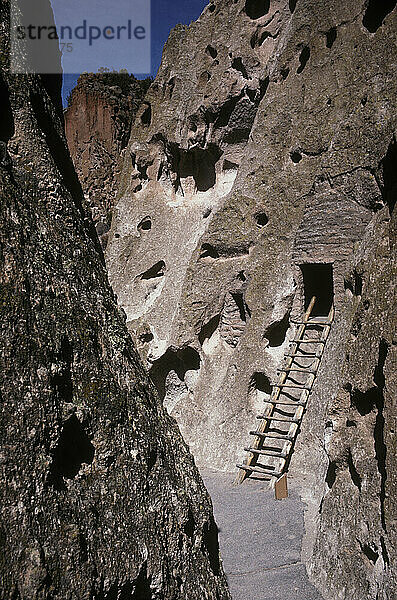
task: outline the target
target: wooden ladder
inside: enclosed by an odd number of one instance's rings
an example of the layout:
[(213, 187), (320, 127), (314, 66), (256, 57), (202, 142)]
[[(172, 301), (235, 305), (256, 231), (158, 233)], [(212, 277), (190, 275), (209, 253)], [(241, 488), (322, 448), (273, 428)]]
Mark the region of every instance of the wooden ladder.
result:
[(273, 386), (271, 396), (265, 402), (266, 406), (263, 414), (258, 416), (259, 424), (256, 430), (249, 433), (255, 437), (252, 444), (245, 449), (248, 453), (245, 463), (236, 465), (241, 470), (235, 483), (240, 484), (248, 477), (269, 481), (271, 488), (287, 470), (300, 426), (318, 370), (334, 317), (333, 305), (327, 317), (310, 318), (317, 297), (313, 297), (302, 319), (294, 322), (300, 327), (288, 351), (285, 355), (285, 366), (280, 370), (279, 382)]

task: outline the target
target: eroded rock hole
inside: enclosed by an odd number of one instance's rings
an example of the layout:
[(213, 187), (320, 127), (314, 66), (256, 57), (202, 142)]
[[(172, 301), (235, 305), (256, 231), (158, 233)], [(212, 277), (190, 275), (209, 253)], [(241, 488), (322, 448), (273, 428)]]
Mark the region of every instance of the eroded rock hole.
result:
[(283, 81), (285, 81), (289, 74), (290, 70), (288, 67), (283, 67), (285, 68), (280, 69), (280, 73)]
[(151, 449), (148, 456), (147, 461), (148, 472), (150, 472), (153, 468), (155, 465), (157, 461), (158, 453), (157, 455), (157, 451), (154, 447), (153, 449)]
[(215, 522), (213, 518), (211, 518), (210, 521), (205, 523), (203, 529), (203, 533), (202, 552), (207, 555), (210, 563), (211, 569), (214, 575), (218, 577), (220, 570), (219, 548), (218, 533), (218, 529)]
[(214, 187), (216, 180), (216, 174), (215, 165), (223, 153), (214, 145), (209, 145), (207, 149), (197, 148), (193, 150), (185, 151), (180, 151), (178, 169), (179, 179), (193, 177), (197, 192), (205, 192)]
[(360, 546), (362, 551), (367, 558), (374, 564), (376, 563), (379, 557), (379, 553), (371, 548), (368, 544), (361, 544), (361, 542), (360, 541)]
[(242, 292), (228, 293), (225, 299), (220, 326), (220, 333), (223, 341), (233, 348), (237, 347), (246, 325), (247, 320), (250, 316), (250, 311), (244, 300)]
[(2, 75), (0, 73), (0, 104), (2, 108), (2, 112), (0, 122), (0, 141), (6, 143), (13, 137), (15, 129), (14, 128), (14, 122), (12, 110), (9, 95), (8, 87)]
[(258, 28), (251, 37), (250, 44), (253, 49), (257, 47), (261, 47), (266, 40), (270, 37), (272, 37), (270, 32), (265, 30), (262, 28)]
[(253, 388), (270, 396), (272, 391), (272, 387), (269, 379), (263, 372), (257, 372), (252, 375), (250, 386)]
[(224, 103), (220, 108), (216, 117), (214, 124), (215, 129), (226, 127), (228, 124), (232, 114), (235, 109), (237, 104), (240, 99), (240, 96), (236, 96), (238, 97), (231, 98)]
[(146, 126), (149, 126), (151, 123), (152, 115), (152, 111), (150, 103), (145, 102), (143, 111), (141, 115), (141, 123)]
[(289, 9), (292, 14), (295, 10), (297, 4), (297, 0), (289, 0)]
[(61, 346), (56, 365), (57, 371), (51, 378), (51, 384), (53, 389), (59, 400), (67, 403), (71, 403), (73, 398), (73, 391), (72, 372), (71, 372), (73, 360), (73, 348), (68, 339), (64, 338), (61, 343)]
[(238, 57), (233, 59), (231, 67), (241, 73), (242, 77), (246, 79), (250, 79), (250, 78), (244, 65), (241, 57)]
[(259, 212), (261, 213), (257, 213), (255, 216), (256, 223), (258, 228), (263, 228), (269, 221), (268, 217), (267, 216), (264, 212)]
[(216, 248), (210, 244), (206, 243), (204, 243), (201, 248), (200, 257), (200, 259), (209, 258), (215, 259), (219, 258), (219, 254)]
[(312, 316), (328, 316), (333, 304), (334, 298), (333, 265), (329, 263), (308, 263), (299, 265), (303, 276), (304, 294), (304, 308), (307, 309), (313, 296), (317, 298), (312, 312)]
[(140, 279), (143, 280), (147, 280), (162, 277), (164, 276), (166, 266), (164, 261), (159, 261), (149, 269), (140, 275)]
[(344, 282), (345, 291), (350, 292), (350, 294), (357, 297), (361, 297), (363, 289), (363, 282), (362, 275), (358, 274), (356, 270), (354, 270), (352, 275), (350, 279), (345, 279)]
[(58, 490), (65, 489), (64, 479), (73, 479), (79, 472), (83, 464), (91, 464), (94, 458), (95, 449), (90, 440), (82, 425), (76, 416), (72, 415), (64, 424), (62, 430), (58, 443), (53, 452), (53, 459), (50, 467), (48, 482)]
[(202, 347), (206, 340), (209, 340), (213, 335), (219, 326), (220, 322), (221, 314), (217, 314), (208, 321), (201, 329), (198, 338)]
[(223, 163), (223, 171), (233, 171), (238, 170), (239, 166), (238, 164), (233, 162), (226, 159), (225, 159)]
[(329, 464), (325, 480), (329, 489), (331, 489), (333, 486), (336, 480), (336, 464), (334, 461), (330, 461)]
[(248, 17), (252, 19), (256, 19), (260, 18), (268, 13), (270, 9), (270, 0), (246, 0), (245, 7), (245, 11)]
[(368, 390), (364, 393), (356, 389), (351, 392), (351, 406), (355, 408), (361, 416), (369, 415), (368, 414), (373, 411), (378, 401), (379, 393), (378, 387), (373, 387)]
[(263, 99), (267, 91), (269, 85), (270, 79), (268, 75), (265, 79), (261, 79), (259, 82), (260, 87), (260, 91), (259, 102)]
[(361, 491), (361, 486), (362, 482), (361, 477), (358, 472), (354, 464), (352, 456), (351, 451), (349, 451), (348, 458), (348, 466), (350, 475), (353, 482), (356, 487)]
[(336, 27), (331, 27), (326, 33), (326, 47), (330, 49), (331, 49), (333, 45), (336, 40), (337, 36), (337, 32)]
[(171, 99), (175, 88), (176, 82), (176, 77), (171, 77), (167, 84), (167, 94), (169, 99)]
[(214, 59), (217, 57), (218, 53), (218, 52), (213, 46), (209, 45), (207, 45), (205, 53), (210, 56), (210, 57)]
[(393, 139), (388, 148), (387, 153), (382, 162), (383, 186), (383, 198), (389, 209), (390, 214), (393, 214), (397, 196), (397, 144), (395, 139)]
[(147, 231), (151, 230), (152, 226), (152, 222), (150, 217), (145, 217), (145, 218), (141, 220), (137, 227), (139, 231)]
[(277, 347), (281, 346), (284, 342), (289, 328), (289, 319), (291, 313), (287, 312), (282, 319), (271, 324), (267, 328), (263, 336), (269, 341), (269, 347)]
[(150, 371), (150, 376), (159, 393), (161, 400), (164, 400), (166, 393), (166, 379), (170, 372), (174, 371), (180, 381), (184, 381), (187, 371), (199, 371), (201, 362), (200, 357), (197, 351), (190, 347), (186, 347), (178, 350), (168, 349), (166, 353), (154, 363)]
[(151, 342), (154, 338), (153, 334), (149, 331), (141, 333), (138, 337), (139, 341), (143, 344), (146, 344)]
[(302, 160), (302, 155), (299, 151), (295, 150), (290, 152), (290, 157), (293, 163), (297, 164), (298, 163)]
[(302, 50), (299, 57), (300, 66), (298, 67), (297, 72), (298, 74), (302, 73), (310, 57), (310, 48), (306, 45)]
[(240, 319), (245, 322), (247, 321), (247, 308), (242, 293), (238, 292), (239, 293), (232, 293), (231, 295), (237, 306), (239, 311)]
[(383, 25), (383, 22), (387, 15), (393, 11), (396, 5), (396, 0), (369, 0), (368, 6), (363, 18), (363, 25), (369, 32), (374, 33)]
[(193, 540), (194, 533), (195, 529), (195, 520), (192, 512), (190, 508), (188, 512), (188, 517), (184, 524), (183, 529), (185, 534), (192, 540)]

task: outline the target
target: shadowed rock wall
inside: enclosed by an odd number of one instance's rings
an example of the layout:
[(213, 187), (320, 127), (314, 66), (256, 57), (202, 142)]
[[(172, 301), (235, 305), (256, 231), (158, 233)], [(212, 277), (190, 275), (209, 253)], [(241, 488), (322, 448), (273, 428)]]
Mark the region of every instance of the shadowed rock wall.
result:
[(175, 423), (160, 405), (125, 326), (125, 318), (108, 283), (99, 242), (91, 218), (84, 212), (82, 191), (66, 146), (62, 123), (52, 99), (59, 105), (59, 77), (13, 76), (7, 70), (9, 2), (1, 2), (0, 137), (0, 397), (0, 596), (3, 600), (86, 599), (229, 599), (219, 555), (216, 526), (213, 519), (211, 502)]
[(393, 518), (395, 419), (395, 249), (396, 143), (396, 3), (347, 2), (223, 0), (210, 3), (196, 23), (174, 29), (166, 46), (158, 76), (145, 97), (151, 109), (151, 122), (135, 119), (107, 250), (110, 278), (167, 410), (175, 417), (199, 464), (229, 471), (240, 458), (257, 413), (263, 405), (295, 329), (291, 321), (303, 312), (305, 292), (302, 265), (330, 264), (336, 317), (291, 465), (291, 474), (302, 481), (309, 506), (305, 554), (314, 579), (327, 598), (386, 599), (395, 595), (395, 530)]

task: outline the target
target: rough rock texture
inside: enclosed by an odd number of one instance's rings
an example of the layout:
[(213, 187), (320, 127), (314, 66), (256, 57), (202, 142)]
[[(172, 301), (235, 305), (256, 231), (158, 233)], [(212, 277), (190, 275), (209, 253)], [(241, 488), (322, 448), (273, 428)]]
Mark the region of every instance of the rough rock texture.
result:
[(60, 77), (11, 76), (7, 70), (8, 2), (1, 2), (1, 47), (0, 98), (2, 113), (0, 132), (0, 263), (0, 597), (4, 600), (60, 600), (229, 599), (219, 555), (216, 526), (213, 519), (211, 501), (173, 419), (163, 410), (143, 368), (107, 280), (101, 248), (92, 221), (82, 208), (83, 196), (67, 149), (59, 107)]
[[(117, 181), (122, 165), (123, 151), (129, 140), (132, 121), (141, 105), (142, 100), (150, 84), (150, 79), (140, 81), (128, 73), (106, 72), (97, 74), (85, 74), (81, 75), (68, 100), (68, 106), (64, 113), (66, 135), (70, 152), (87, 202), (91, 209), (98, 234), (104, 247), (106, 247), (107, 233), (110, 227), (112, 211), (117, 192)], [(144, 106), (142, 112), (146, 111)]]
[(305, 294), (318, 283), (314, 274), (305, 287), (301, 265), (330, 264), (336, 316), (291, 466), (291, 473), (303, 481), (310, 508), (305, 553), (309, 569), (326, 598), (388, 600), (396, 595), (395, 532), (395, 336), (396, 325), (394, 208), (396, 192), (396, 2), (309, 0), (219, 0), (210, 4), (192, 26), (175, 28), (166, 46), (161, 68), (145, 99), (151, 110), (151, 123), (138, 117), (133, 127), (106, 254), (111, 280), (167, 409), (175, 416), (199, 464), (227, 470), (239, 459), (258, 410), (268, 395), (294, 328), (290, 320), (302, 314)]

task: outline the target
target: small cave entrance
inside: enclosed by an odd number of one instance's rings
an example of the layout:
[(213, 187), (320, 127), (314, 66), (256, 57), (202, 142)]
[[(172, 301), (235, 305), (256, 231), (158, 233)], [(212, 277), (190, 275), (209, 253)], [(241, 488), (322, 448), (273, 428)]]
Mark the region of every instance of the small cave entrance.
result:
[(367, 8), (363, 18), (363, 24), (366, 29), (371, 33), (375, 33), (383, 24), (383, 22), (387, 15), (393, 11), (396, 5), (396, 0), (369, 0)]
[(269, 12), (270, 8), (270, 0), (246, 0), (245, 7), (245, 11), (248, 17), (254, 20), (258, 19), (265, 15)]
[(307, 263), (300, 265), (303, 278), (304, 294), (304, 309), (307, 309), (313, 296), (317, 298), (312, 312), (312, 316), (328, 316), (334, 301), (333, 269), (333, 265), (329, 263)]
[(180, 382), (184, 382), (187, 371), (199, 371), (201, 363), (200, 356), (196, 350), (188, 346), (177, 350), (168, 349), (164, 355), (154, 362), (150, 370), (150, 376), (157, 390), (162, 401), (166, 398), (167, 390), (167, 378), (171, 371), (174, 371)]

